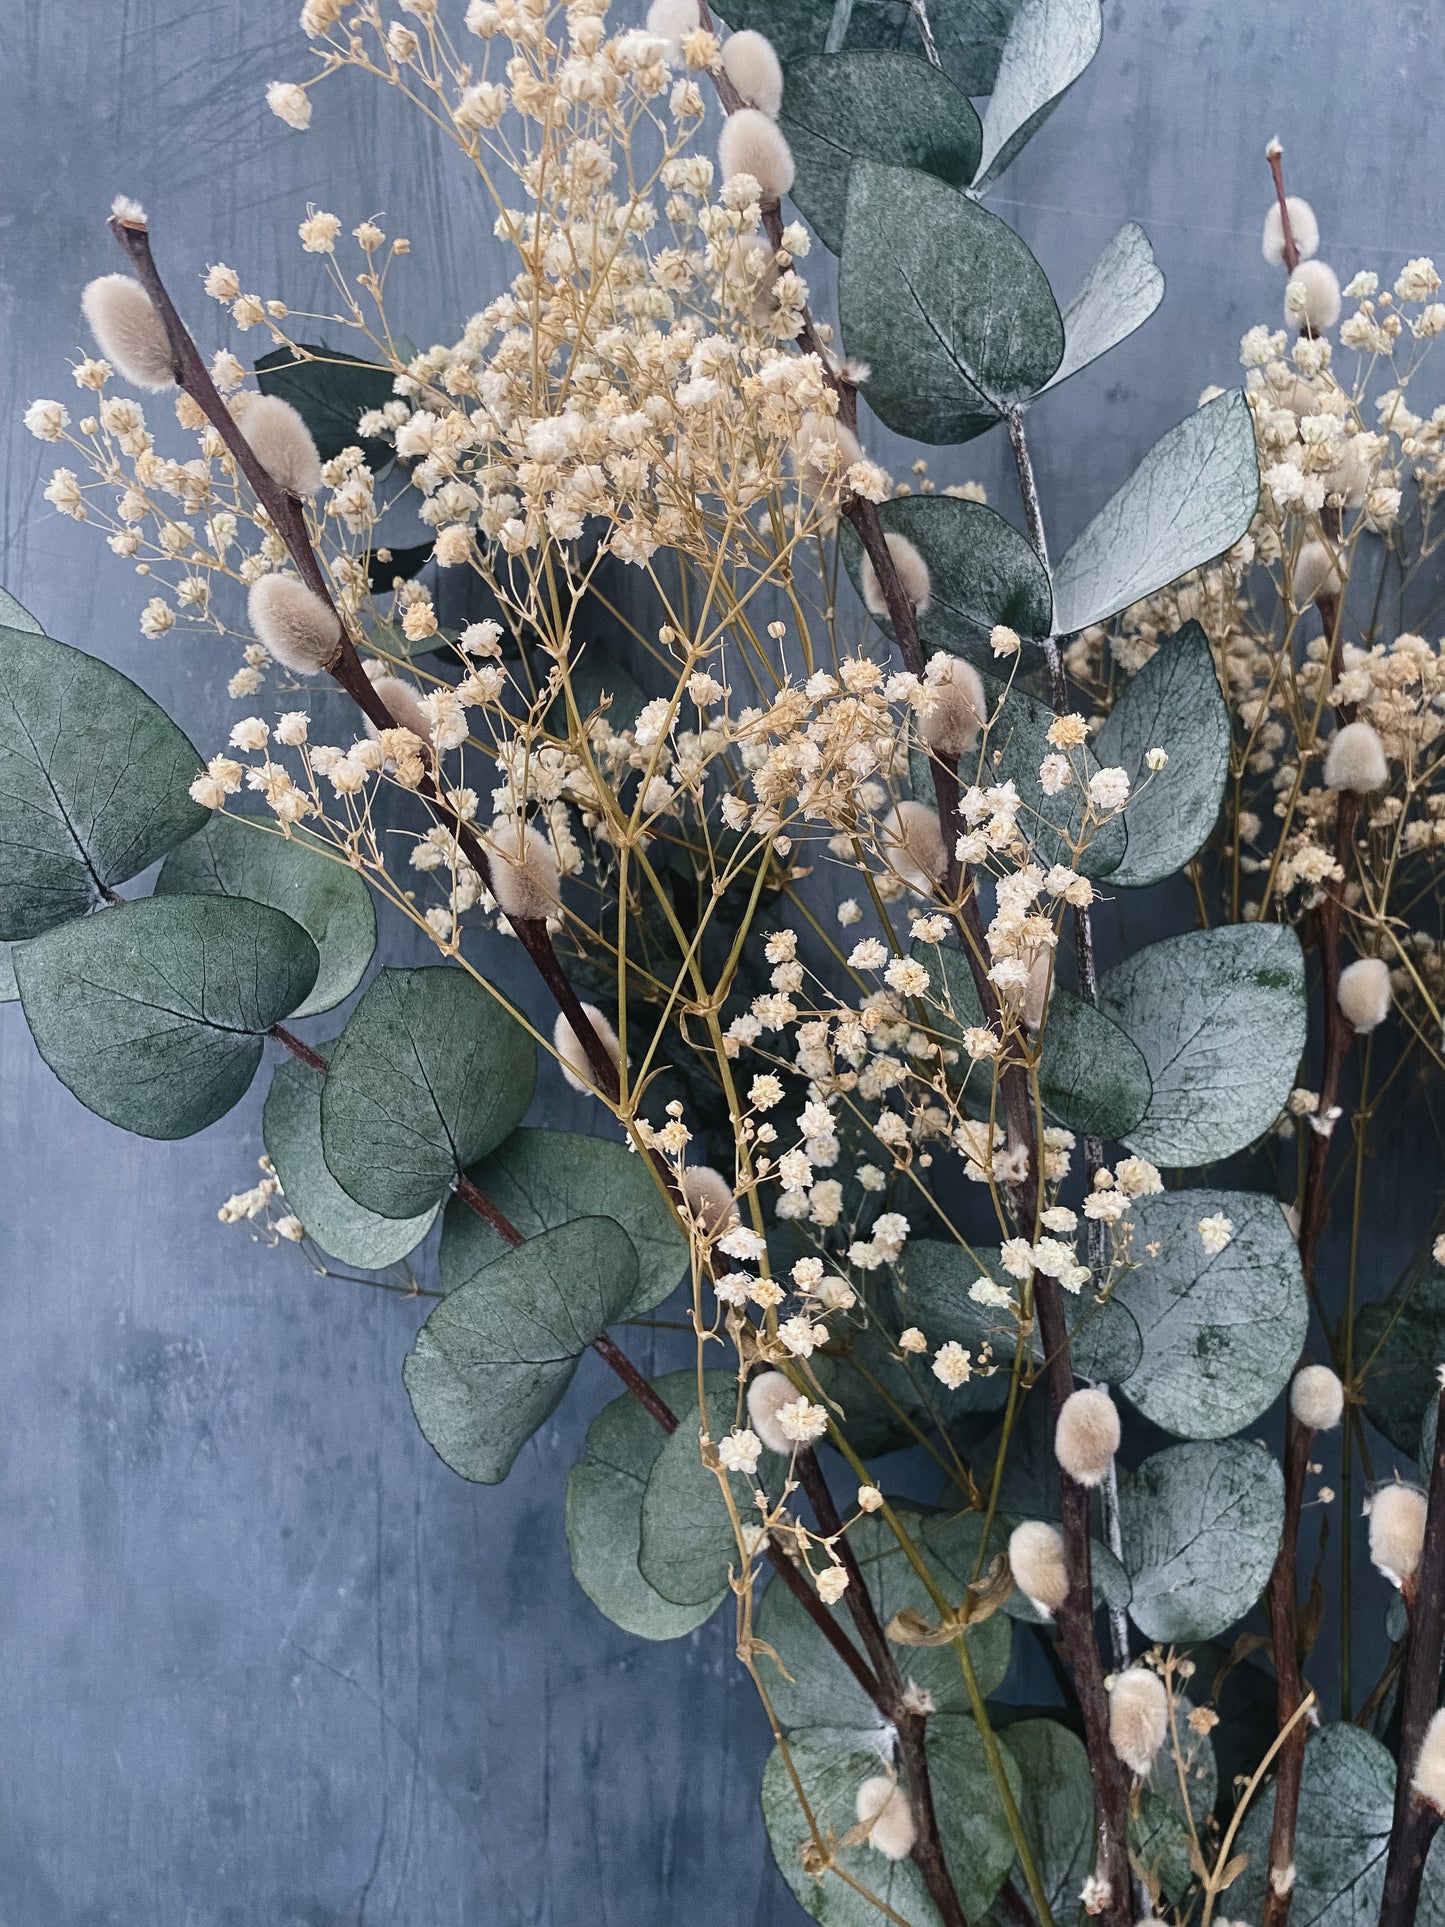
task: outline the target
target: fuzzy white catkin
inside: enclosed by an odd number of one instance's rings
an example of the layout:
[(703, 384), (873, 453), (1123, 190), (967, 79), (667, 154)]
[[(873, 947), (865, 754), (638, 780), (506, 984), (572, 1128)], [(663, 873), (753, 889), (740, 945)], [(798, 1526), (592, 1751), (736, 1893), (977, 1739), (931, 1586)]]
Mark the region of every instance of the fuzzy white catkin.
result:
[(1336, 731), (1330, 740), (1324, 766), (1324, 781), (1328, 788), (1366, 793), (1382, 788), (1389, 780), (1388, 762), (1381, 739), (1371, 724), (1358, 719)]
[(781, 106), (783, 91), (783, 71), (773, 44), (762, 34), (753, 30), (744, 30), (731, 36), (722, 47), (722, 61), (724, 70), (746, 102), (768, 116), (775, 118)]
[(1290, 1408), (1296, 1420), (1310, 1431), (1326, 1431), (1334, 1428), (1340, 1421), (1343, 1409), (1343, 1385), (1337, 1374), (1329, 1366), (1312, 1364), (1303, 1367), (1297, 1372), (1290, 1386)]
[(1118, 1674), (1109, 1690), (1109, 1729), (1111, 1742), (1118, 1757), (1138, 1775), (1146, 1774), (1165, 1739), (1168, 1717), (1168, 1697), (1163, 1683), (1155, 1672), (1141, 1666), (1133, 1666)]
[(987, 707), (987, 699), (981, 679), (972, 665), (960, 660), (950, 663), (947, 680), (936, 684), (934, 702), (922, 721), (922, 733), (928, 745), (954, 761), (977, 742)]
[(1328, 264), (1319, 260), (1305, 260), (1296, 268), (1287, 285), (1285, 300), (1285, 319), (1296, 328), (1306, 327), (1317, 334), (1331, 328), (1339, 318), (1342, 303), (1338, 277)]
[(1052, 1615), (1068, 1598), (1068, 1585), (1064, 1541), (1057, 1528), (1043, 1521), (1025, 1521), (1012, 1531), (1008, 1547), (1008, 1560), (1016, 1584), (1040, 1612)]
[(793, 1442), (783, 1430), (778, 1415), (782, 1407), (796, 1401), (800, 1395), (785, 1374), (777, 1371), (766, 1371), (751, 1379), (747, 1391), (747, 1409), (751, 1427), (768, 1450), (787, 1456), (793, 1452)]
[(248, 615), (252, 631), (276, 661), (296, 674), (316, 674), (335, 657), (342, 639), (337, 615), (312, 591), (294, 576), (269, 574), (259, 577), (251, 586), (248, 598)]
[(668, 43), (674, 49), (679, 49), (681, 41), (700, 27), (700, 17), (697, 0), (652, 0), (646, 18), (647, 31)]
[[(412, 683), (394, 676), (382, 676), (374, 681), (372, 687), (396, 724), (412, 732), (424, 745), (430, 741), (431, 723), (423, 707), (420, 692)], [(368, 734), (374, 737), (380, 732), (368, 717), (366, 724)]]
[[(926, 561), (914, 544), (901, 534), (891, 533), (886, 536), (886, 543), (893, 560), (904, 594), (917, 614), (928, 609), (931, 593), (931, 579)], [(865, 554), (862, 561), (861, 580), (863, 600), (870, 613), (879, 617), (886, 617), (889, 609), (872, 559)]]
[(1380, 1487), (1367, 1502), (1370, 1557), (1376, 1568), (1396, 1586), (1401, 1587), (1413, 1578), (1418, 1568), (1423, 1546), (1427, 1503), (1425, 1494), (1417, 1488), (1395, 1480)]
[(1303, 545), (1295, 562), (1291, 579), (1293, 605), (1302, 611), (1316, 601), (1322, 594), (1330, 596), (1338, 595), (1341, 585), (1339, 570), (1324, 542), (1313, 540)]
[(174, 361), (163, 321), (139, 281), (120, 272), (93, 279), (82, 292), (81, 305), (87, 322), (103, 354), (127, 381), (150, 392), (161, 392), (176, 386)]
[(947, 867), (947, 853), (935, 810), (918, 802), (907, 801), (898, 805), (890, 818), (888, 855), (896, 872), (908, 886), (925, 895), (943, 880)]
[(754, 108), (743, 108), (727, 117), (720, 134), (718, 146), (719, 168), (724, 181), (745, 173), (757, 180), (763, 201), (776, 201), (791, 190), (795, 171), (793, 156), (785, 137), (766, 114)]
[[(564, 1079), (572, 1089), (583, 1094), (595, 1094), (596, 1079), (583, 1045), (565, 1014), (559, 1012), (554, 1024), (553, 1040)], [(601, 1010), (593, 1004), (583, 1002), (581, 1009), (616, 1067), (620, 1062), (620, 1046), (617, 1034)]]
[(802, 494), (812, 500), (828, 487), (836, 488), (843, 473), (854, 464), (864, 459), (863, 449), (854, 431), (834, 418), (809, 411), (803, 415), (796, 434), (794, 446), (794, 463)]
[[(1310, 204), (1301, 197), (1288, 196), (1286, 203), (1289, 214), (1291, 231), (1301, 261), (1309, 260), (1317, 251), (1320, 237), (1317, 219)], [(1271, 203), (1264, 222), (1262, 244), (1264, 257), (1271, 265), (1282, 265), (1284, 260), (1283, 222), (1277, 200)]]
[(310, 431), (297, 409), (278, 396), (256, 395), (249, 403), (242, 424), (242, 432), (258, 460), (277, 485), (293, 496), (308, 498), (315, 496), (322, 486), (321, 460)]
[(1411, 1783), (1412, 1792), (1440, 1813), (1445, 1814), (1445, 1708), (1434, 1713), (1423, 1736)]
[(1367, 1034), (1380, 1026), (1389, 1014), (1392, 992), (1389, 967), (1384, 960), (1377, 958), (1357, 959), (1342, 971), (1337, 990), (1337, 1000), (1340, 1009), (1358, 1033)]
[(549, 841), (530, 824), (524, 826), (515, 818), (506, 818), (494, 823), (488, 837), (492, 894), (507, 917), (528, 920), (544, 919), (556, 913), (560, 903), (560, 877)]
[(886, 1775), (878, 1775), (865, 1780), (856, 1794), (855, 1811), (859, 1823), (870, 1828), (869, 1844), (891, 1862), (902, 1860), (911, 1853), (916, 1837), (916, 1827), (907, 1796), (901, 1787)]
[(737, 1220), (737, 1213), (733, 1189), (721, 1172), (706, 1164), (687, 1167), (682, 1180), (682, 1191), (693, 1217), (705, 1235), (712, 1236)]
[(1045, 948), (1032, 964), (1019, 1008), (1025, 1024), (1030, 1030), (1037, 1031), (1042, 1027), (1054, 981), (1052, 953)]
[(1060, 1467), (1081, 1485), (1095, 1487), (1101, 1483), (1119, 1446), (1121, 1435), (1119, 1415), (1108, 1392), (1100, 1387), (1080, 1389), (1071, 1394), (1061, 1407), (1055, 1429), (1055, 1454)]

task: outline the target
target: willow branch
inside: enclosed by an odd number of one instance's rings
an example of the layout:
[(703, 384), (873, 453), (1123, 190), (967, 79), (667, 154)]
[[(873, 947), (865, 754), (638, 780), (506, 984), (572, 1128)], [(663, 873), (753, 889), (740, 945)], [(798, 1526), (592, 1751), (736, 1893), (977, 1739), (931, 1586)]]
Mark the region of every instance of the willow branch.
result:
[(1285, 1503), (1283, 1535), (1267, 1591), (1273, 1661), (1276, 1675), (1277, 1729), (1282, 1737), (1277, 1758), (1274, 1807), (1263, 1918), (1264, 1927), (1285, 1927), (1293, 1896), (1296, 1826), (1308, 1723), (1295, 1718), (1305, 1693), (1300, 1661), (1297, 1621), (1297, 1549), (1309, 1455), (1316, 1435), (1288, 1410), (1285, 1458)]

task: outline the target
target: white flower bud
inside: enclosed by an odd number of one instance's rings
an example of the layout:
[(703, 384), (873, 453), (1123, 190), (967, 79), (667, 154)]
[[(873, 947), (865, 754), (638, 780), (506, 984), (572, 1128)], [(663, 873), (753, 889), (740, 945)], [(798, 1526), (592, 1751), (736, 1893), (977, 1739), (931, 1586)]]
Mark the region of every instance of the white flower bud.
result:
[(121, 272), (93, 279), (82, 292), (81, 303), (84, 315), (104, 357), (132, 384), (151, 392), (161, 392), (177, 386), (173, 357), (163, 321), (139, 281)]
[(855, 1803), (855, 1813), (860, 1824), (869, 1827), (869, 1845), (890, 1861), (901, 1861), (911, 1853), (916, 1837), (916, 1826), (907, 1796), (903, 1788), (885, 1774), (866, 1779), (859, 1788)]
[(1379, 1487), (1366, 1502), (1365, 1511), (1369, 1519), (1369, 1547), (1372, 1564), (1399, 1589), (1412, 1580), (1418, 1568), (1423, 1547), (1427, 1505), (1425, 1494), (1417, 1488), (1399, 1481), (1393, 1481)]
[(766, 1371), (753, 1378), (747, 1387), (747, 1408), (751, 1427), (768, 1450), (787, 1456), (791, 1456), (794, 1442), (783, 1430), (778, 1414), (784, 1406), (794, 1403), (800, 1397), (796, 1388), (782, 1372)]
[(698, 30), (700, 26), (700, 17), (697, 0), (651, 0), (646, 19), (646, 28), (649, 33), (666, 42), (675, 55), (680, 52), (681, 43), (687, 35)]
[[(373, 680), (372, 689), (385, 706), (395, 724), (412, 732), (424, 745), (430, 742), (431, 723), (423, 707), (420, 693), (412, 682), (393, 676), (382, 676)], [(368, 735), (375, 738), (379, 733), (376, 725), (367, 717), (366, 726)]]
[(1439, 1813), (1445, 1814), (1445, 1710), (1437, 1710), (1432, 1717), (1423, 1737), (1411, 1781), (1412, 1792)]
[(282, 489), (296, 497), (314, 497), (322, 485), (321, 461), (312, 436), (300, 413), (291, 405), (278, 396), (258, 395), (249, 402), (242, 425), (244, 436), (263, 468)]
[[(1310, 259), (1317, 251), (1319, 244), (1319, 226), (1312, 207), (1302, 197), (1288, 196), (1286, 200), (1292, 234), (1301, 262)], [(1284, 260), (1283, 222), (1277, 198), (1269, 207), (1263, 227), (1262, 246), (1264, 257), (1271, 265), (1282, 265)]]
[(772, 119), (779, 113), (783, 95), (783, 71), (773, 44), (762, 34), (752, 30), (744, 30), (730, 36), (722, 47), (722, 64), (727, 75), (747, 103)]
[(1336, 273), (1324, 261), (1306, 259), (1296, 268), (1287, 285), (1285, 299), (1285, 320), (1296, 328), (1307, 328), (1316, 335), (1332, 327), (1339, 318), (1341, 307), (1341, 291)]
[(1324, 766), (1324, 782), (1332, 789), (1366, 793), (1384, 787), (1389, 779), (1388, 761), (1379, 735), (1367, 721), (1357, 720), (1336, 731), (1330, 740)]
[(942, 882), (947, 870), (947, 854), (936, 812), (924, 804), (908, 800), (898, 805), (890, 817), (885, 845), (887, 857), (900, 878), (920, 894), (928, 895)]
[(1147, 1773), (1164, 1741), (1168, 1723), (1168, 1697), (1163, 1683), (1156, 1673), (1142, 1666), (1133, 1666), (1118, 1674), (1109, 1690), (1109, 1722), (1110, 1740), (1118, 1757), (1138, 1776)]
[(1341, 973), (1337, 994), (1338, 1007), (1358, 1033), (1370, 1033), (1385, 1021), (1391, 1007), (1392, 995), (1389, 967), (1382, 958), (1362, 958), (1347, 966)]
[(953, 660), (949, 666), (946, 679), (936, 683), (934, 701), (922, 720), (922, 734), (928, 745), (956, 764), (959, 757), (976, 744), (987, 709), (987, 699), (981, 679), (973, 666), (961, 660)]
[(1056, 1527), (1041, 1521), (1026, 1521), (1015, 1528), (1009, 1539), (1008, 1560), (1016, 1584), (1039, 1612), (1051, 1616), (1067, 1599), (1069, 1589), (1063, 1537)]
[(1093, 1488), (1103, 1481), (1120, 1443), (1121, 1433), (1119, 1415), (1108, 1392), (1102, 1388), (1085, 1388), (1073, 1392), (1060, 1409), (1055, 1431), (1055, 1454), (1060, 1467), (1079, 1484)]
[(777, 201), (792, 188), (795, 170), (794, 160), (785, 137), (766, 114), (754, 108), (744, 108), (728, 116), (720, 133), (718, 147), (719, 168), (724, 181), (744, 173), (757, 180), (763, 201)]
[(248, 615), (254, 633), (275, 660), (295, 674), (316, 674), (336, 657), (343, 637), (337, 616), (321, 599), (294, 576), (269, 574), (259, 577), (249, 590)]
[[(904, 594), (916, 613), (923, 613), (929, 606), (931, 587), (930, 574), (925, 560), (914, 544), (901, 534), (890, 533), (885, 538)], [(864, 604), (874, 616), (886, 617), (889, 609), (873, 561), (865, 553), (862, 564), (861, 583)]]
[[(559, 1012), (553, 1028), (553, 1040), (564, 1078), (570, 1087), (581, 1094), (596, 1094), (596, 1077), (582, 1043), (565, 1014)], [(620, 1045), (616, 1032), (601, 1010), (593, 1004), (585, 1003), (580, 1007), (615, 1066), (620, 1064)]]
[(148, 228), (148, 219), (143, 205), (134, 199), (118, 193), (112, 200), (111, 216), (125, 226), (141, 229)]
[(1303, 545), (1295, 562), (1291, 578), (1292, 598), (1295, 609), (1302, 611), (1322, 596), (1338, 596), (1342, 585), (1338, 567), (1325, 543), (1313, 539)]
[(509, 917), (524, 920), (540, 920), (556, 914), (560, 906), (560, 876), (549, 841), (531, 825), (510, 816), (494, 823), (487, 837), (492, 892), (503, 912)]
[(712, 1237), (737, 1221), (736, 1203), (732, 1187), (721, 1172), (708, 1165), (692, 1165), (685, 1170), (681, 1186), (684, 1198), (695, 1222), (705, 1237)]
[(1339, 1423), (1342, 1415), (1344, 1395), (1342, 1381), (1330, 1367), (1323, 1365), (1306, 1365), (1297, 1372), (1290, 1386), (1290, 1408), (1298, 1423), (1312, 1431), (1324, 1431), (1332, 1429)]

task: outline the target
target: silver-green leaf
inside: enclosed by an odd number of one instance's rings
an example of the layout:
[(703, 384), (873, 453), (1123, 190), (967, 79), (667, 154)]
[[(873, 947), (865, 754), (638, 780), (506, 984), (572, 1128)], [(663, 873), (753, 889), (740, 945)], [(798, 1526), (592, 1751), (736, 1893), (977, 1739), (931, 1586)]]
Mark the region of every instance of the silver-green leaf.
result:
[(548, 1231), (509, 1251), (469, 1283), (443, 1298), (424, 1323), (404, 1364), (404, 1380), (418, 1424), (435, 1451), (454, 1471), (474, 1482), (494, 1484), (504, 1480), (522, 1446), (555, 1409), (572, 1378), (580, 1354), (620, 1317), (636, 1285), (636, 1255), (623, 1229), (610, 1218), (586, 1218)]
[[(638, 1563), (642, 1578), (664, 1598), (677, 1605), (695, 1607), (714, 1601), (740, 1563), (733, 1525), (717, 1474), (702, 1462), (700, 1446), (700, 1410), (695, 1392), (687, 1406), (678, 1408), (679, 1423), (652, 1464), (642, 1505)], [(737, 1398), (737, 1382), (723, 1374), (710, 1374), (707, 1385), (708, 1431), (714, 1442), (732, 1429)], [(735, 1505), (749, 1523), (753, 1520), (752, 1482), (740, 1474), (728, 1474)], [(759, 1477), (776, 1485), (786, 1467), (775, 1455), (764, 1453)]]
[(1275, 1124), (1293, 1086), (1307, 1031), (1304, 962), (1296, 932), (1282, 924), (1248, 924), (1188, 933), (1151, 946), (1105, 975), (1100, 988), (1100, 1006), (1128, 1035), (1143, 1053), (1153, 1083), (1149, 1108), (1126, 1140), (1135, 1153), (1164, 1166), (1202, 1165), (1242, 1150)]
[(225, 1114), (247, 1090), (261, 1059), (265, 1034), (304, 1001), (315, 981), (319, 957), (308, 933), (278, 910), (243, 900), (167, 896), (130, 902), (52, 929), (13, 952), (22, 1007), (41, 1057), (86, 1108), (127, 1130), (163, 1140), (190, 1136)]
[(1143, 229), (1131, 222), (1120, 228), (1103, 250), (1071, 303), (1063, 311), (1065, 346), (1063, 360), (1048, 386), (1054, 387), (1100, 358), (1143, 325), (1160, 305), (1165, 291), (1164, 276), (1155, 263), (1151, 245)]
[(1054, 574), (1055, 633), (1068, 635), (1107, 619), (1225, 552), (1247, 532), (1258, 502), (1259, 475), (1252, 413), (1241, 389), (1212, 398), (1160, 440), (1069, 549)]
[(1249, 1612), (1267, 1584), (1279, 1547), (1283, 1523), (1283, 1476), (1273, 1456), (1257, 1445), (1232, 1439), (1179, 1445), (1164, 1449), (1120, 1479), (1120, 1510), (1124, 1563), (1132, 1584), (1129, 1614), (1148, 1639), (1167, 1642), (1213, 1639)]
[(980, 189), (997, 178), (1058, 105), (1063, 96), (1093, 60), (1102, 34), (1100, 0), (1022, 0), (1006, 40), (984, 121), (982, 161), (976, 185)]
[(1053, 1116), (1075, 1133), (1113, 1140), (1125, 1139), (1146, 1115), (1152, 1094), (1152, 1081), (1142, 1053), (1117, 1024), (1062, 985), (1054, 985), (1046, 1015), (1039, 1071), (1040, 1097)]
[(1030, 1718), (1001, 1729), (998, 1739), (1019, 1768), (1022, 1791), (1018, 1810), (1044, 1892), (1056, 1922), (1075, 1918), (1080, 1890), (1094, 1868), (1094, 1797), (1087, 1753), (1082, 1741), (1072, 1731), (1052, 1720)]

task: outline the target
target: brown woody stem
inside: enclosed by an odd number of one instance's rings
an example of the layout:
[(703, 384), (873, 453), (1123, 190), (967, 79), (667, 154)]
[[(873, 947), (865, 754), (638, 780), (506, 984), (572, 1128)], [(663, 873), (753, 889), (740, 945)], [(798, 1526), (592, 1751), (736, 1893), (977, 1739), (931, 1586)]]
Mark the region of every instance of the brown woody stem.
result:
[(270, 1035), (279, 1042), (294, 1056), (314, 1071), (324, 1076), (328, 1068), (326, 1059), (287, 1028), (278, 1023), (271, 1028)]
[(1286, 1433), (1284, 1530), (1267, 1593), (1276, 1688), (1278, 1730), (1285, 1735), (1276, 1757), (1275, 1797), (1263, 1918), (1264, 1927), (1285, 1927), (1292, 1899), (1296, 1824), (1302, 1772), (1309, 1722), (1293, 1719), (1305, 1694), (1300, 1662), (1297, 1621), (1297, 1549), (1309, 1455), (1316, 1435), (1289, 1410)]
[(1294, 236), (1284, 184), (1282, 166), (1282, 152), (1276, 143), (1272, 143), (1267, 155), (1281, 217), (1283, 253), (1283, 261), (1287, 273), (1292, 276), (1300, 261), (1299, 249)]

